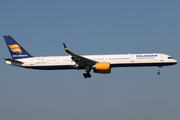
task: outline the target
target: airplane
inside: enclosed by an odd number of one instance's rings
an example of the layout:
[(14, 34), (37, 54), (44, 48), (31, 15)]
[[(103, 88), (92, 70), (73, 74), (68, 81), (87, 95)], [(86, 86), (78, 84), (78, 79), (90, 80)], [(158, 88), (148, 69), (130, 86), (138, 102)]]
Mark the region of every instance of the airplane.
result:
[(83, 74), (84, 78), (90, 78), (91, 76), (90, 71), (93, 69), (94, 73), (107, 74), (111, 73), (111, 68), (118, 67), (133, 67), (154, 66), (158, 66), (158, 70), (157, 74), (160, 75), (160, 70), (162, 66), (168, 66), (177, 64), (177, 61), (170, 56), (166, 54), (157, 53), (139, 54), (119, 54), (99, 55), (78, 55), (70, 51), (65, 44), (66, 43), (63, 43), (65, 51), (70, 55), (68, 56), (59, 56), (39, 57), (35, 57), (30, 54), (19, 44), (10, 36), (6, 35), (7, 36), (3, 36), (9, 50), (12, 57), (12, 59), (10, 58), (3, 58), (6, 60), (5, 64), (11, 65), (13, 66), (25, 68), (29, 69), (46, 70), (56, 70), (73, 69), (82, 70), (80, 69), (85, 69), (86, 73)]

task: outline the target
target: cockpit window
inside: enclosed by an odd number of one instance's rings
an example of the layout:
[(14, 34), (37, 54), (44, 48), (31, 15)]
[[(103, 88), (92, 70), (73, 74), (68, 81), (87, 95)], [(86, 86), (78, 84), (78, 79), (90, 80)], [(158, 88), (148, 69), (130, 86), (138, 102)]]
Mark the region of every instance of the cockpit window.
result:
[(173, 59), (173, 57), (168, 57), (168, 59)]

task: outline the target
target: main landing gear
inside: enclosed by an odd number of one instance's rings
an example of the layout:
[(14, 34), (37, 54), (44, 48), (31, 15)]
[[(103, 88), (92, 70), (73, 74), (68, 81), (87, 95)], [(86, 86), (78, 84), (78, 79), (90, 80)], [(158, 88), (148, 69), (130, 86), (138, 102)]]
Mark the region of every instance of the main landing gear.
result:
[(86, 72), (88, 72), (83, 74), (84, 78), (89, 78), (87, 77), (91, 78), (90, 72), (91, 70), (91, 66), (85, 66)]
[(90, 77), (89, 78), (91, 77), (90, 73), (85, 73), (83, 74), (84, 78)]
[(160, 68), (163, 66), (158, 66), (158, 70), (157, 75), (160, 75)]

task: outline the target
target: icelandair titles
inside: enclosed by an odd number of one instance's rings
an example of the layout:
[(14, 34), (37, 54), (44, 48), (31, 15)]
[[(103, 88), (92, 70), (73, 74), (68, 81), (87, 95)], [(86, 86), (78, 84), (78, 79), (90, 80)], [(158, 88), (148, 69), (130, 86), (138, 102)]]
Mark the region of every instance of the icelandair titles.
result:
[(136, 55), (136, 58), (139, 59), (151, 58), (152, 60), (154, 57), (158, 57), (158, 55)]
[(27, 57), (27, 55), (13, 55), (13, 57)]

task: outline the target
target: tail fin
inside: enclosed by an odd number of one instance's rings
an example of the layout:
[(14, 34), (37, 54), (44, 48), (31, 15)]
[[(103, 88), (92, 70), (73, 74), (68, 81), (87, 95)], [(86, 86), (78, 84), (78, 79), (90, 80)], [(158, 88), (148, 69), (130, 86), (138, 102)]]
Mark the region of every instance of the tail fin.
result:
[(7, 45), (8, 48), (10, 52), (13, 59), (18, 59), (25, 58), (34, 57), (32, 56), (20, 45), (10, 36), (3, 36)]

